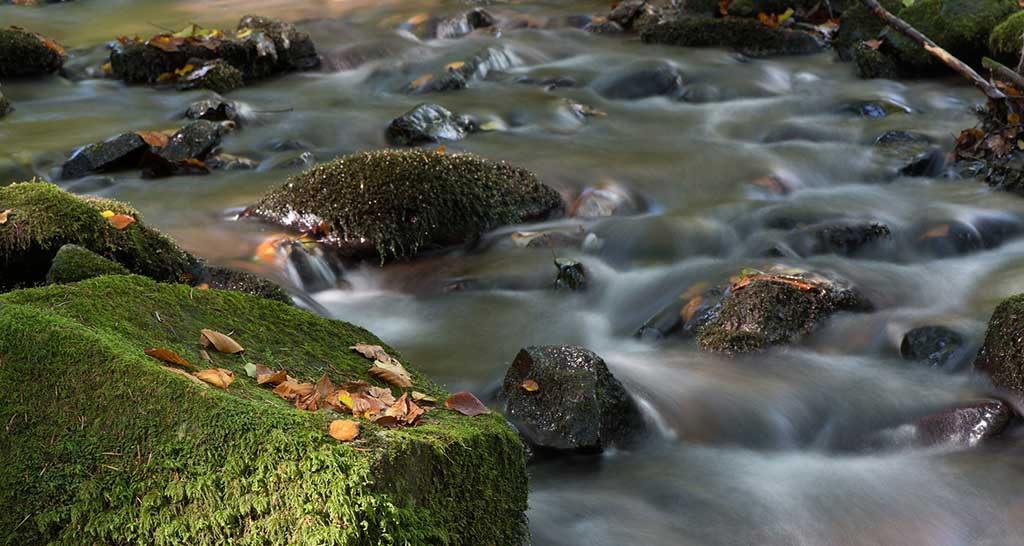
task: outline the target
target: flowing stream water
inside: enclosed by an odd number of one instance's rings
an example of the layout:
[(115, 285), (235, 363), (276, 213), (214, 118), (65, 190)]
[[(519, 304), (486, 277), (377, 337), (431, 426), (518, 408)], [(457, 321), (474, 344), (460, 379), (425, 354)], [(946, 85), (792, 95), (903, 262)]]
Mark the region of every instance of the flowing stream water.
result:
[[(289, 19), (311, 34), (326, 63), (320, 72), (290, 74), (233, 92), (229, 97), (266, 112), (224, 140), (225, 151), (264, 160), (255, 171), (216, 171), (208, 176), (145, 180), (130, 172), (60, 183), (69, 190), (126, 200), (185, 247), (211, 261), (253, 268), (253, 249), (270, 232), (260, 225), (232, 221), (232, 213), (301, 169), (273, 168), (297, 153), (274, 148), (304, 147), (319, 159), (386, 146), (383, 131), (390, 120), (426, 100), (502, 128), (447, 145), (449, 150), (466, 150), (526, 167), (569, 199), (586, 186), (612, 182), (637, 194), (645, 205), (639, 214), (588, 221), (560, 220), (556, 226), (583, 226), (601, 242), (587, 251), (559, 249), (587, 267), (589, 290), (579, 293), (554, 291), (551, 251), (510, 245), (506, 229), (475, 251), (455, 250), (384, 268), (369, 264), (344, 272), (345, 285), (309, 294), (330, 316), (363, 325), (400, 350), (409, 361), (452, 390), (492, 393), (518, 349), (531, 344), (579, 344), (596, 351), (642, 404), (655, 432), (639, 445), (597, 456), (554, 459), (531, 466), (530, 527), (537, 545), (1008, 546), (1024, 543), (1024, 444), (1003, 438), (971, 448), (857, 449), (857, 437), (993, 391), (983, 377), (928, 368), (899, 358), (899, 343), (906, 330), (931, 323), (951, 326), (979, 345), (989, 315), (1000, 298), (1024, 291), (1024, 240), (1010, 239), (992, 248), (940, 258), (923, 250), (914, 232), (947, 222), (1020, 221), (1024, 200), (973, 181), (885, 176), (895, 166), (871, 144), (887, 130), (914, 130), (930, 136), (949, 150), (958, 131), (976, 123), (970, 110), (982, 96), (957, 81), (862, 81), (832, 54), (751, 60), (723, 50), (649, 46), (630, 36), (596, 36), (560, 23), (568, 15), (604, 12), (608, 2), (507, 2), (488, 7), (501, 16), (529, 18), (533, 27), (447, 40), (420, 41), (395, 29), (420, 12), (442, 15), (468, 9), (458, 1), (89, 0), (45, 7), (0, 6), (0, 25), (16, 24), (53, 37), (70, 49), (72, 74), (105, 62), (105, 43), (119, 35), (148, 35), (189, 24), (229, 27), (250, 11)], [(694, 341), (675, 337), (655, 342), (634, 337), (637, 327), (691, 285), (772, 263), (838, 272), (862, 290), (878, 307), (875, 312), (837, 316), (802, 343), (744, 359), (699, 352)], [(56, 77), (4, 83), (3, 91), (18, 109), (0, 122), (0, 172), (54, 178), (70, 150), (121, 132), (179, 127), (181, 113), (204, 93), (126, 86), (113, 80)], [(868, 255), (765, 258), (759, 249), (780, 218), (867, 218), (889, 224), (896, 242)], [(589, 84), (613, 74), (665, 63), (680, 69), (692, 99), (605, 100)], [(502, 52), (508, 66), (462, 91), (418, 97), (401, 92), (402, 84), (489, 47)], [(845, 111), (844, 104), (880, 99), (904, 106), (910, 111), (873, 119)], [(518, 76), (573, 78), (577, 87), (552, 89), (515, 82)], [(562, 98), (572, 98), (608, 114), (582, 121), (565, 111)], [(794, 191), (779, 197), (750, 184), (766, 174), (782, 178)], [(472, 288), (455, 292), (442, 287), (471, 278)]]

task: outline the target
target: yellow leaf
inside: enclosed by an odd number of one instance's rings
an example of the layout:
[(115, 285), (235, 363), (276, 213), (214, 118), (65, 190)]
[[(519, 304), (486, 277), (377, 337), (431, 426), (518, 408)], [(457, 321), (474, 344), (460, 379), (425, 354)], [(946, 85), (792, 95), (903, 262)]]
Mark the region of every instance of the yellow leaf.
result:
[(14, 210), (12, 209), (7, 209), (2, 212), (0, 212), (0, 225), (6, 224), (8, 220), (8, 215)]
[(236, 39), (240, 40), (245, 38), (252, 34), (254, 29), (250, 28), (246, 28), (236, 34)]
[(539, 390), (540, 386), (536, 381), (531, 379), (527, 379), (522, 382), (521, 386), (525, 391), (530, 392), (535, 392)]
[(109, 218), (115, 215), (116, 213), (110, 210), (105, 210), (101, 212), (101, 215), (105, 218)]
[(176, 76), (170, 72), (160, 74), (157, 78), (155, 82), (162, 83), (168, 82), (174, 80)]
[(179, 77), (184, 76), (190, 72), (195, 68), (193, 64), (187, 64), (181, 68), (174, 70), (174, 74)]
[(339, 419), (331, 422), (330, 427), (330, 436), (337, 440), (344, 442), (350, 441), (359, 436), (359, 423), (352, 420), (343, 420)]
[(432, 74), (424, 74), (410, 83), (410, 87), (414, 89), (420, 88), (430, 81), (430, 80), (434, 78)]
[(463, 61), (458, 61), (447, 64), (445, 67), (447, 70), (452, 71), (457, 70), (463, 67), (466, 63)]
[(194, 375), (198, 378), (206, 382), (223, 389), (227, 389), (234, 379), (234, 374), (232, 371), (220, 368), (211, 368), (209, 369), (197, 372)]
[(415, 15), (407, 20), (407, 25), (418, 25), (430, 19), (430, 15), (427, 13), (420, 13)]
[(205, 337), (214, 347), (219, 352), (230, 354), (236, 354), (244, 352), (244, 348), (231, 338), (224, 334), (208, 329), (201, 329), (202, 337)]
[(350, 393), (344, 390), (340, 390), (337, 394), (338, 401), (347, 408), (351, 409), (353, 405), (353, 401)]
[(794, 10), (793, 8), (789, 8), (783, 13), (778, 16), (778, 22), (780, 23), (785, 21), (790, 18), (794, 14)]
[(413, 400), (419, 402), (436, 403), (439, 401), (434, 397), (430, 396), (424, 393), (416, 391), (412, 391), (412, 396)]
[(492, 120), (482, 124), (479, 128), (483, 131), (497, 131), (501, 129), (501, 124), (496, 121)]
[(100, 66), (101, 70), (104, 74), (108, 75), (112, 74), (112, 64), (111, 62), (107, 62), (103, 64)]

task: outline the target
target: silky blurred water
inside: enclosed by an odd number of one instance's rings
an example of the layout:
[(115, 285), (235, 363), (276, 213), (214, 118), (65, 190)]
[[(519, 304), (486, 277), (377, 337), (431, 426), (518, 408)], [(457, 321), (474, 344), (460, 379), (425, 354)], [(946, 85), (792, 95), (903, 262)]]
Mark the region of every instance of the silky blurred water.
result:
[[(588, 292), (553, 292), (551, 250), (516, 247), (504, 229), (475, 251), (456, 250), (385, 268), (370, 264), (345, 271), (346, 286), (312, 295), (332, 316), (365, 326), (402, 351), (405, 358), (451, 389), (491, 393), (518, 349), (531, 344), (580, 344), (599, 353), (646, 408), (654, 433), (636, 447), (595, 457), (554, 460), (531, 466), (530, 526), (537, 545), (992, 546), (1024, 545), (1024, 459), (1014, 435), (970, 450), (944, 448), (874, 451), (856, 448), (866, 434), (993, 391), (984, 378), (929, 369), (899, 359), (901, 335), (917, 325), (940, 324), (956, 328), (977, 345), (996, 301), (1024, 290), (1024, 240), (1011, 240), (991, 249), (941, 259), (920, 251), (913, 233), (941, 223), (1013, 218), (1024, 211), (1024, 201), (972, 181), (887, 176), (896, 166), (871, 145), (885, 130), (919, 130), (949, 149), (957, 132), (975, 123), (970, 110), (981, 97), (957, 81), (860, 81), (830, 54), (751, 61), (724, 50), (648, 46), (631, 37), (591, 35), (561, 23), (568, 15), (600, 13), (607, 2), (506, 2), (487, 7), (500, 18), (528, 18), (534, 27), (424, 42), (395, 29), (413, 15), (457, 13), (468, 4), (454, 1), (88, 1), (34, 8), (0, 5), (0, 21), (49, 34), (69, 48), (76, 74), (105, 61), (104, 43), (120, 34), (145, 36), (189, 23), (228, 26), (248, 12), (285, 17), (312, 34), (327, 68), (273, 79), (229, 94), (265, 114), (226, 139), (225, 151), (264, 160), (261, 169), (150, 181), (130, 172), (61, 183), (70, 189), (124, 199), (192, 251), (212, 261), (253, 267), (252, 250), (271, 230), (231, 220), (231, 213), (298, 171), (269, 167), (293, 152), (274, 151), (274, 142), (298, 141), (319, 159), (387, 145), (382, 132), (391, 119), (425, 100), (503, 127), (446, 146), (525, 166), (570, 199), (588, 185), (613, 182), (637, 194), (647, 206), (641, 214), (591, 221), (559, 220), (561, 227), (582, 225), (603, 243), (599, 250), (559, 250), (560, 255), (580, 259), (588, 270)], [(699, 352), (691, 340), (641, 341), (632, 335), (643, 322), (694, 283), (724, 279), (745, 267), (764, 267), (776, 263), (838, 273), (859, 287), (878, 307), (872, 313), (837, 316), (800, 345), (738, 360)], [(126, 86), (112, 80), (56, 77), (4, 83), (3, 90), (18, 110), (0, 122), (0, 172), (52, 178), (71, 149), (124, 131), (176, 128), (187, 105), (205, 94)], [(761, 252), (772, 218), (871, 219), (889, 224), (898, 243), (855, 259), (836, 255), (768, 260)], [(514, 65), (459, 92), (417, 97), (400, 92), (405, 83), (487, 48), (503, 51)], [(605, 100), (589, 84), (610, 75), (667, 63), (681, 70), (691, 99)], [(912, 111), (874, 120), (842, 111), (844, 104), (887, 99)], [(565, 97), (593, 106), (608, 116), (580, 121), (559, 106)], [(573, 78), (579, 86), (551, 90), (514, 81), (520, 76)], [(776, 197), (750, 184), (768, 174), (788, 181), (793, 193)], [(474, 280), (468, 291), (445, 290), (454, 280)]]

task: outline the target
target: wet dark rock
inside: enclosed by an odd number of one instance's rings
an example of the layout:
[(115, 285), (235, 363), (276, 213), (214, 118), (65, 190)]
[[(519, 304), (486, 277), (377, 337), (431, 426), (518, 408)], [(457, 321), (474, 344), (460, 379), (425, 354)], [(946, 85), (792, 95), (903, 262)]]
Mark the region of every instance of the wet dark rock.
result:
[(210, 169), (234, 171), (235, 170), (254, 170), (259, 167), (259, 162), (253, 159), (222, 152), (220, 152), (207, 157), (204, 162)]
[(847, 220), (821, 223), (795, 229), (786, 236), (784, 243), (787, 249), (799, 256), (808, 256), (826, 254), (838, 254), (848, 256), (855, 254), (871, 244), (891, 238), (891, 232), (888, 226), (874, 221)]
[(50, 284), (63, 284), (75, 282), (103, 275), (126, 275), (130, 273), (125, 267), (113, 261), (83, 247), (73, 244), (65, 244), (58, 250), (46, 275), (46, 282)]
[(0, 92), (0, 118), (1, 118), (13, 110), (13, 108), (8, 100), (4, 96), (2, 92)]
[(297, 153), (281, 154), (264, 162), (262, 166), (266, 169), (292, 169), (312, 167), (317, 162), (314, 153), (307, 151)]
[(994, 399), (985, 399), (956, 406), (919, 419), (913, 422), (883, 430), (871, 436), (868, 443), (872, 448), (923, 448), (941, 446), (967, 448), (976, 446), (985, 441), (998, 436), (1005, 431), (1015, 416), (1010, 406), (1002, 401)]
[(177, 87), (181, 90), (206, 89), (223, 94), (244, 86), (244, 77), (241, 71), (222, 60), (215, 60), (206, 63), (201, 67), (195, 69), (179, 80)]
[(883, 51), (872, 48), (862, 43), (858, 43), (852, 47), (850, 55), (855, 64), (858, 77), (866, 79), (897, 79), (903, 76), (903, 72), (895, 58)]
[(593, 86), (598, 94), (608, 99), (625, 100), (634, 100), (657, 96), (679, 97), (683, 91), (683, 77), (675, 67), (663, 64), (656, 67), (636, 69), (623, 73), (612, 74), (606, 77), (601, 78), (594, 82)]
[(608, 20), (595, 20), (597, 21), (592, 21), (583, 27), (584, 31), (596, 34), (621, 34), (626, 31), (619, 23)]
[(186, 118), (194, 120), (204, 120), (217, 122), (222, 121), (235, 121), (238, 116), (238, 110), (235, 102), (218, 99), (207, 99), (193, 102), (189, 107), (185, 114)]
[(402, 28), (410, 32), (421, 39), (453, 39), (465, 36), (478, 29), (492, 27), (495, 23), (494, 17), (483, 8), (478, 8), (449, 18), (428, 17), (421, 21), (409, 22), (405, 23)]
[[(588, 453), (596, 453), (613, 446), (622, 445), (643, 431), (644, 421), (637, 405), (598, 355), (584, 348), (567, 346), (531, 346), (520, 351), (506, 373), (499, 396), (508, 418), (528, 442), (539, 449)], [(528, 380), (535, 381), (540, 388), (532, 392), (523, 388), (523, 383)]]
[(864, 101), (854, 101), (841, 105), (838, 109), (838, 113), (856, 115), (866, 119), (873, 119), (882, 118), (896, 114), (908, 114), (912, 112), (910, 108), (902, 104), (887, 100), (866, 100)]
[(995, 189), (1009, 192), (1018, 195), (1024, 196), (1024, 153), (1015, 150), (1005, 157), (993, 157), (976, 160), (961, 160), (953, 167), (960, 172), (962, 176), (970, 176), (982, 180)]
[(583, 264), (577, 260), (566, 258), (556, 258), (554, 262), (557, 272), (554, 285), (557, 290), (581, 291), (586, 289), (587, 285), (586, 273)]
[(563, 213), (564, 206), (558, 193), (540, 182), (528, 171), (503, 163), (493, 162), (472, 154), (448, 154), (418, 149), (376, 151), (347, 156), (317, 166), (293, 178), (284, 186), (272, 191), (245, 212), (244, 216), (261, 218), (301, 232), (317, 231), (321, 241), (335, 248), (341, 255), (356, 258), (376, 257), (381, 260), (410, 257), (423, 250), (466, 243), (477, 239), (485, 232), (503, 225), (541, 220)]
[(1024, 319), (1024, 295), (1017, 295), (1006, 299), (997, 306), (989, 322), (984, 342), (974, 362), (975, 369), (989, 374), (995, 385), (1024, 394)]
[(55, 42), (38, 34), (16, 27), (0, 28), (0, 78), (28, 77), (54, 73), (61, 69), (67, 57), (62, 47)]
[(156, 152), (163, 158), (172, 161), (183, 161), (191, 159), (202, 160), (220, 144), (225, 129), (220, 123), (204, 120), (197, 120), (178, 130), (169, 140), (168, 144)]
[[(887, 27), (877, 16), (859, 2), (855, 2), (843, 12), (839, 29), (834, 37), (832, 45), (841, 59), (850, 61), (854, 55), (854, 48), (866, 40), (877, 39), (880, 32)], [(903, 7), (902, 0), (880, 0), (879, 3), (890, 12), (896, 14)]]
[(671, 300), (651, 317), (637, 330), (635, 335), (643, 339), (654, 340), (662, 339), (672, 334), (679, 334), (684, 337), (694, 337), (717, 315), (727, 287), (709, 287), (707, 283), (697, 283), (679, 295), (672, 294)]
[(968, 222), (957, 220), (951, 220), (942, 222), (930, 222), (920, 226), (912, 231), (911, 238), (918, 252), (935, 257), (945, 257), (961, 255), (981, 250), (986, 247), (985, 241), (977, 227)]
[(894, 161), (897, 175), (911, 177), (935, 177), (940, 175), (944, 172), (946, 163), (945, 156), (941, 148), (934, 144), (930, 138), (923, 134), (906, 131), (888, 131), (877, 138), (874, 145), (881, 153)]
[(102, 142), (88, 145), (76, 150), (64, 164), (62, 168), (61, 177), (65, 179), (79, 178), (88, 174), (97, 173), (137, 167), (145, 152), (149, 150), (149, 146), (137, 133), (124, 133)]
[(647, 43), (667, 44), (688, 47), (726, 47), (735, 49), (749, 56), (765, 56), (789, 54), (804, 54), (815, 53), (823, 50), (823, 45), (817, 38), (803, 31), (768, 27), (753, 19), (699, 17), (683, 17), (661, 20), (642, 25), (640, 29), (641, 40)]
[(111, 53), (110, 60), (114, 77), (130, 83), (155, 83), (161, 74), (170, 73), (196, 61), (213, 61), (219, 59), (241, 72), (246, 81), (261, 79), (284, 72), (319, 68), (320, 61), (315, 48), (308, 34), (298, 31), (291, 24), (269, 18), (257, 16), (244, 16), (237, 26), (237, 34), (244, 34), (243, 39), (227, 38), (218, 42), (201, 44), (184, 43), (170, 52), (144, 42), (131, 42), (117, 45)]
[(940, 326), (926, 326), (916, 328), (906, 333), (901, 341), (900, 352), (904, 359), (923, 362), (934, 368), (944, 368), (964, 346), (964, 339), (960, 334), (948, 328)]
[(248, 272), (221, 266), (207, 266), (204, 270), (204, 279), (210, 288), (235, 291), (285, 303), (291, 304), (292, 300), (288, 293), (277, 284)]
[(639, 198), (622, 186), (612, 183), (604, 183), (584, 188), (576, 199), (570, 206), (569, 215), (576, 218), (592, 219), (622, 215), (627, 215), (639, 213), (643, 207)]
[(468, 59), (451, 63), (441, 72), (436, 74), (429, 74), (418, 78), (406, 86), (405, 91), (416, 94), (454, 91), (464, 89), (475, 79), (482, 79), (494, 72), (500, 72), (509, 69), (517, 63), (511, 52), (505, 48), (492, 48), (480, 50)]
[(624, 29), (631, 29), (636, 21), (646, 12), (653, 11), (646, 0), (624, 0), (619, 2), (608, 14), (608, 20), (617, 24)]
[(457, 115), (439, 105), (423, 103), (415, 107), (399, 117), (392, 120), (386, 131), (386, 138), (390, 144), (398, 146), (407, 146), (444, 141), (455, 141), (463, 139), (471, 133), (480, 129), (475, 120), (466, 115)]
[(699, 332), (698, 339), (701, 349), (729, 353), (743, 353), (763, 350), (773, 345), (790, 343), (812, 332), (823, 320), (840, 311), (868, 311), (872, 305), (857, 291), (839, 282), (808, 274), (773, 274), (755, 273), (747, 275), (728, 289), (717, 314)]

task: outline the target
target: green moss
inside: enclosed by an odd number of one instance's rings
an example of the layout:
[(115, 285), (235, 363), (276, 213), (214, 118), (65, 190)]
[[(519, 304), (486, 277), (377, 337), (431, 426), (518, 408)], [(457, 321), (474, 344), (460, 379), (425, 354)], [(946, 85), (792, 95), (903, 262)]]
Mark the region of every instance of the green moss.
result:
[(974, 363), (975, 368), (991, 375), (993, 383), (998, 386), (1019, 392), (1024, 394), (1024, 338), (1019, 334), (1024, 326), (1024, 294), (1008, 298), (999, 304), (994, 311), (989, 323), (984, 343), (979, 352)]
[[(843, 12), (840, 22), (840, 28), (833, 41), (833, 47), (842, 59), (850, 59), (854, 56), (853, 48), (862, 41), (877, 38), (880, 32), (886, 27), (882, 21), (861, 3), (858, 2)], [(898, 13), (903, 6), (902, 0), (880, 0), (880, 4), (891, 13)]]
[(104, 275), (126, 275), (131, 272), (119, 264), (77, 245), (67, 244), (60, 248), (53, 259), (51, 267), (46, 277), (47, 283), (61, 284), (75, 282)]
[(0, 78), (32, 76), (55, 72), (61, 68), (67, 57), (61, 48), (51, 41), (54, 47), (48, 47), (41, 37), (31, 32), (16, 27), (0, 28)]
[(729, 18), (685, 17), (641, 25), (640, 34), (642, 41), (649, 43), (656, 43), (690, 47), (731, 47), (750, 55), (801, 54), (820, 51), (822, 46), (815, 38), (804, 32), (794, 30), (770, 28), (753, 19)]
[(241, 71), (220, 59), (209, 63), (205, 66), (197, 69), (196, 74), (189, 75), (179, 84), (179, 88), (184, 90), (197, 89), (208, 89), (219, 94), (224, 94), (244, 86), (244, 79)]
[[(356, 326), (324, 319), (289, 306), (239, 293), (159, 283), (137, 276), (105, 276), (77, 283), (10, 292), (0, 296), (0, 419), (6, 426), (0, 448), (0, 506), (4, 543), (207, 545), (519, 544), (523, 538), (522, 513), (526, 506), (525, 464), (519, 439), (498, 414), (472, 418), (437, 409), (428, 412), (419, 428), (388, 431), (365, 420), (358, 441), (340, 444), (326, 434), (330, 413), (298, 411), (246, 376), (243, 364), (255, 361), (310, 382), (326, 373), (336, 382), (367, 378), (368, 361), (347, 348), (355, 342), (380, 342), (372, 334)], [(244, 357), (214, 354), (214, 365), (232, 370), (237, 377), (227, 391), (199, 385), (166, 370), (142, 352), (147, 347), (168, 348), (197, 363), (197, 340), (201, 327), (229, 333), (247, 349)], [(411, 368), (415, 387), (443, 399), (446, 393)]]
[(205, 270), (207, 282), (211, 288), (237, 291), (285, 303), (291, 304), (292, 300), (286, 291), (277, 284), (248, 272), (219, 266), (207, 266)]
[(1022, 45), (1024, 45), (1024, 11), (1019, 11), (994, 28), (989, 37), (988, 43), (989, 51), (995, 58), (1005, 61), (1017, 61), (1021, 55)]
[(422, 250), (472, 241), (486, 231), (503, 225), (547, 218), (562, 211), (563, 204), (558, 193), (540, 182), (528, 171), (503, 163), (493, 162), (471, 154), (447, 154), (415, 149), (411, 150), (384, 150), (350, 155), (314, 167), (295, 177), (248, 209), (246, 215), (264, 218), (299, 231), (323, 232), (323, 225), (330, 226), (324, 242), (336, 245), (342, 254), (360, 257), (379, 255), (381, 260), (411, 256)]
[[(169, 239), (142, 223), (139, 213), (126, 204), (111, 200), (75, 196), (49, 183), (30, 182), (13, 184), (0, 189), (0, 210), (12, 209), (7, 222), (0, 225), (0, 291), (42, 283), (58, 250), (66, 244), (75, 244), (120, 263), (132, 272), (170, 283), (197, 277), (202, 267), (195, 258), (182, 250)], [(135, 217), (139, 221), (122, 230), (115, 229), (100, 213), (106, 210)]]
[(888, 54), (877, 49), (873, 49), (865, 45), (857, 43), (852, 50), (852, 57), (856, 67), (857, 75), (862, 78), (869, 79), (878, 78), (897, 79), (902, 75), (899, 67), (895, 60)]
[[(1017, 0), (918, 0), (911, 5), (901, 10), (899, 16), (955, 56), (968, 63), (977, 65), (986, 51), (987, 40), (992, 30), (1009, 16), (1020, 9)], [(944, 65), (921, 47), (892, 29), (886, 33), (886, 47), (893, 51), (905, 70), (925, 72), (941, 69)]]
[(685, 12), (685, 13), (693, 15), (715, 15), (719, 13), (719, 0), (683, 0), (681, 3)]

